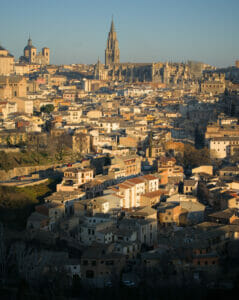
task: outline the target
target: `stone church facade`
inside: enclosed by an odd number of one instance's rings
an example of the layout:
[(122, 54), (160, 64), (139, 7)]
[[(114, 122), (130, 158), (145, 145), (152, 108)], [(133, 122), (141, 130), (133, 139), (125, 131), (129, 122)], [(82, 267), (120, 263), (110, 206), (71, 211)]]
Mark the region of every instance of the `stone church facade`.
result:
[(20, 58), (20, 62), (31, 64), (49, 65), (50, 63), (50, 49), (46, 47), (42, 48), (42, 51), (38, 53), (37, 52), (37, 48), (32, 45), (32, 41), (29, 37), (27, 46), (24, 49), (23, 57), (22, 55)]

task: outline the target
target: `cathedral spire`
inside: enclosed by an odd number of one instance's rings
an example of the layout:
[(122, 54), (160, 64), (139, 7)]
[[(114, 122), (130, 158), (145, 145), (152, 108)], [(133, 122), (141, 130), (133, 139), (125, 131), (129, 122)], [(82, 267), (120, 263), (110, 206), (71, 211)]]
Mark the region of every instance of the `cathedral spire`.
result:
[(105, 52), (105, 64), (108, 65), (118, 64), (119, 62), (119, 49), (118, 42), (115, 29), (113, 17), (112, 15), (112, 18), (110, 30), (108, 36), (107, 42), (107, 46)]
[(99, 57), (98, 55), (98, 57), (97, 64), (96, 64), (98, 68), (100, 67), (101, 63)]
[(114, 23), (113, 16), (112, 14), (112, 19), (110, 31), (111, 33), (115, 32), (115, 28)]

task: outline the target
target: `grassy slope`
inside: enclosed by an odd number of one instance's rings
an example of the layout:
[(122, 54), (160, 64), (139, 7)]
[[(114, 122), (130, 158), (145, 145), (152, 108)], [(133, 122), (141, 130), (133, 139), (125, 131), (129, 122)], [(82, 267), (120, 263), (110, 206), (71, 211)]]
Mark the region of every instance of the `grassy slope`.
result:
[(37, 165), (46, 165), (54, 163), (59, 163), (66, 162), (72, 157), (71, 153), (65, 152), (61, 161), (54, 153), (52, 154), (45, 152), (23, 151), (22, 151), (18, 153), (5, 153), (2, 151), (0, 151), (0, 170), (4, 170), (7, 171), (16, 167), (30, 166)]
[(0, 187), (0, 222), (6, 225), (10, 228), (15, 229), (24, 229), (26, 225), (27, 218), (34, 210), (35, 205), (41, 203), (45, 197), (55, 191), (55, 187), (57, 182), (53, 180), (49, 180), (46, 183), (30, 187), (19, 188), (11, 187)]

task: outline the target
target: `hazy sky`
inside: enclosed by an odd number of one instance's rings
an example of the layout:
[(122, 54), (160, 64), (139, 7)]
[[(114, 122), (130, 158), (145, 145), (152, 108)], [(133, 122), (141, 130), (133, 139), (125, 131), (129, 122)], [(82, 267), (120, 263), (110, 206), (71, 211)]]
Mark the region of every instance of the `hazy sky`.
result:
[(239, 58), (239, 0), (150, 0), (83, 0), (18, 0), (0, 1), (0, 44), (6, 48), (17, 58), (21, 55), (26, 44), (30, 32), (33, 44), (39, 50), (46, 45), (51, 51), (51, 62), (56, 64), (71, 63), (96, 63), (98, 56), (103, 63), (107, 37), (113, 13), (120, 50), (120, 62), (180, 61), (193, 60), (201, 61), (218, 66), (224, 66), (233, 65), (235, 60)]

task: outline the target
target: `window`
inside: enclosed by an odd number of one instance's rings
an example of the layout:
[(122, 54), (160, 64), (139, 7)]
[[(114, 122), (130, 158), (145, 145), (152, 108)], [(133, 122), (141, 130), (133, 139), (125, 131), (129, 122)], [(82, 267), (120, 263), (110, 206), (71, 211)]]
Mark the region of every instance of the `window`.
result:
[(86, 260), (84, 260), (83, 263), (84, 266), (88, 265), (88, 261)]
[(94, 278), (94, 271), (92, 270), (87, 270), (86, 273), (86, 278)]

